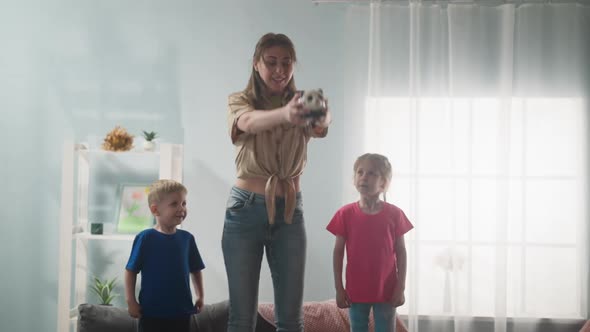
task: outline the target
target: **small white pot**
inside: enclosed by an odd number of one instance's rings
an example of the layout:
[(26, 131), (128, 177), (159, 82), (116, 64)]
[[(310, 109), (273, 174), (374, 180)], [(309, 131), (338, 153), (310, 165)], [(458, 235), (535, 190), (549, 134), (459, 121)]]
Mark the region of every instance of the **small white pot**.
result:
[(154, 151), (155, 149), (155, 142), (151, 141), (144, 141), (143, 143), (143, 147), (144, 151)]

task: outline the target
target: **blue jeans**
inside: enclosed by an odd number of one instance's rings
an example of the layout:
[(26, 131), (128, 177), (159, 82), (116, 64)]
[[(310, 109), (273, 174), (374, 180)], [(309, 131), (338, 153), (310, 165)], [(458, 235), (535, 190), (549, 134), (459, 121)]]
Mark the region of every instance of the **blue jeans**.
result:
[(375, 332), (395, 332), (396, 328), (395, 313), (395, 309), (390, 303), (352, 303), (349, 312), (351, 324), (351, 332), (368, 332), (369, 316), (372, 307), (375, 325)]
[(297, 192), (295, 209), (292, 224), (286, 224), (284, 220), (284, 199), (277, 197), (275, 224), (269, 225), (264, 196), (234, 187), (233, 186), (227, 204), (222, 240), (222, 246), (228, 282), (230, 303), (228, 327), (228, 332), (254, 332), (256, 323), (258, 300), (259, 281), (262, 257), (265, 250), (273, 281), (275, 310), (275, 321), (277, 325), (277, 331), (303, 332), (302, 306), (306, 250), (306, 235), (304, 223), (301, 194)]

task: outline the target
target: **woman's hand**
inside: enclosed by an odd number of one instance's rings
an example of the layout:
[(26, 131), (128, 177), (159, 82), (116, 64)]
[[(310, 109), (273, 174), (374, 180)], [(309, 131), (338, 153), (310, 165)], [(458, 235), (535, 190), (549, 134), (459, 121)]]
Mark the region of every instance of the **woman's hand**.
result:
[(331, 114), (328, 105), (328, 101), (329, 100), (325, 99), (325, 105), (326, 109), (325, 110), (324, 115), (323, 115), (315, 120), (312, 124), (315, 127), (327, 128), (330, 124), (332, 120)]
[(285, 114), (286, 121), (294, 125), (298, 126), (302, 126), (307, 125), (309, 120), (306, 116), (309, 112), (309, 110), (305, 109), (302, 105), (299, 100), (301, 96), (301, 92), (297, 92), (293, 97), (288, 103), (288, 104), (283, 107)]
[(341, 289), (337, 291), (336, 298), (336, 302), (338, 307), (343, 309), (345, 308), (349, 308), (351, 304), (351, 302), (345, 289)]

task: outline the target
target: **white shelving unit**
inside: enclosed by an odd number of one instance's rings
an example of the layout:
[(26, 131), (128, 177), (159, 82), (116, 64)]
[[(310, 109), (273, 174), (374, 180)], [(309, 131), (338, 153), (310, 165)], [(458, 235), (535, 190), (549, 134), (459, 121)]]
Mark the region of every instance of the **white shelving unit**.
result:
[(135, 234), (110, 234), (96, 235), (88, 233), (89, 213), (89, 195), (93, 190), (90, 178), (93, 156), (102, 156), (115, 163), (119, 158), (130, 157), (139, 160), (143, 158), (159, 158), (159, 166), (157, 171), (159, 179), (173, 179), (182, 183), (183, 169), (183, 146), (178, 144), (161, 144), (159, 150), (155, 152), (132, 151), (124, 152), (111, 152), (95, 149), (89, 149), (88, 144), (78, 144), (71, 142), (64, 142), (63, 151), (60, 226), (59, 271), (57, 332), (69, 332), (77, 317), (77, 305), (86, 302), (86, 293), (88, 289), (87, 247), (88, 241), (99, 241), (105, 245), (113, 241), (127, 241), (131, 242), (134, 238)]

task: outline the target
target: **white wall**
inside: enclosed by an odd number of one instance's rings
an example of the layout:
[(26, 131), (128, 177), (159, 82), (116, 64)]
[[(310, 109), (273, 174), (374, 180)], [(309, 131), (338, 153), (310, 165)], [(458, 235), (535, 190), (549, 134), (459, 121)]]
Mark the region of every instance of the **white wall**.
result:
[[(343, 28), (345, 19), (344, 8), (337, 6), (315, 6), (308, 0), (138, 1), (1, 0), (0, 6), (0, 123), (3, 185), (0, 191), (2, 230), (0, 234), (0, 331), (53, 331), (56, 325), (57, 267), (61, 150), (64, 139), (85, 140), (88, 136), (101, 137), (117, 123), (136, 133), (141, 129), (151, 128), (162, 133), (163, 140), (185, 143), (185, 182), (189, 189), (190, 216), (185, 228), (195, 233), (206, 262), (205, 281), (208, 302), (227, 298), (225, 274), (220, 245), (225, 201), (234, 177), (233, 148), (228, 139), (226, 120), (226, 98), (229, 93), (244, 88), (248, 78), (250, 61), (257, 38), (269, 31), (287, 33), (295, 42), (300, 60), (295, 75), (299, 89), (322, 87), (330, 99), (335, 119), (328, 138), (311, 143), (309, 153), (309, 163), (303, 178), (308, 244), (305, 300), (320, 300), (333, 297), (331, 262), (332, 237), (324, 230), (329, 218), (341, 204), (343, 170), (349, 173), (350, 165), (341, 163), (346, 138), (343, 118), (344, 66), (341, 60), (346, 37)], [(272, 287), (266, 266), (261, 281), (260, 301), (272, 301)]]

